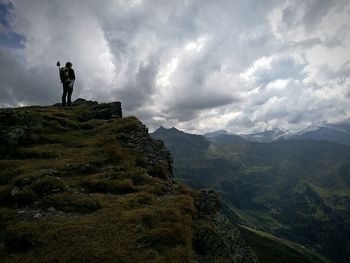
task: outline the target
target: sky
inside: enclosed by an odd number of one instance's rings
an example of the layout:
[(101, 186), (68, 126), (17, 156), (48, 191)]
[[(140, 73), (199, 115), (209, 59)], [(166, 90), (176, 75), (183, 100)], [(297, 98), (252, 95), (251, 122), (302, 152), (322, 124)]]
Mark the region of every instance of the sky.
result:
[(135, 115), (152, 131), (160, 126), (173, 127), (193, 133), (201, 133), (222, 129), (237, 133), (255, 132), (280, 127), (294, 131), (313, 125), (350, 121), (350, 1), (346, 0), (126, 0), (49, 0), (0, 0), (0, 107), (14, 107), (32, 105), (51, 105), (60, 101), (62, 90), (55, 62), (72, 62), (77, 77), (74, 88), (73, 99), (82, 98), (102, 102), (121, 101), (124, 116)]

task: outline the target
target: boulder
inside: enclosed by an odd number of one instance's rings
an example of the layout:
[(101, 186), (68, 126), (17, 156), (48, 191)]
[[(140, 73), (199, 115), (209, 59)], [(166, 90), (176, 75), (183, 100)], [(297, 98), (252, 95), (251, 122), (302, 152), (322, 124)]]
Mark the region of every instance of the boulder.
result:
[(88, 105), (98, 105), (98, 102), (96, 101), (89, 101), (82, 98), (80, 98), (76, 99), (76, 100), (72, 102), (72, 106)]
[(93, 101), (83, 101), (83, 99), (77, 99), (80, 101), (77, 101), (73, 102), (73, 106), (87, 105), (91, 107), (91, 110), (86, 113), (82, 114), (79, 119), (81, 121), (88, 121), (92, 119), (99, 119), (108, 120), (112, 118), (122, 118), (122, 111), (121, 102), (117, 102), (98, 104), (97, 102)]

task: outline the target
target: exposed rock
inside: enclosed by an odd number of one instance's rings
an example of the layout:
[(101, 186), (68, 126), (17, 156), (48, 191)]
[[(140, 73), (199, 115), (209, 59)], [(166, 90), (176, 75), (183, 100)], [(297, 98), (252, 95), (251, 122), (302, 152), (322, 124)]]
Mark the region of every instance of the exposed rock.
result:
[(113, 118), (121, 118), (122, 116), (122, 112), (121, 103), (119, 102), (108, 103), (100, 104), (96, 104), (93, 102), (88, 102), (84, 103), (81, 103), (77, 105), (87, 105), (91, 106), (91, 111), (80, 116), (80, 121), (87, 121), (93, 119), (102, 119), (107, 120)]
[(0, 122), (5, 125), (12, 125), (16, 123), (18, 119), (17, 114), (11, 109), (1, 109), (0, 112)]
[(11, 130), (4, 136), (5, 142), (8, 146), (9, 147), (16, 147), (22, 144), (24, 144), (30, 141), (30, 136), (25, 129), (19, 128), (15, 128)]
[(98, 105), (98, 102), (96, 101), (88, 101), (82, 98), (78, 98), (78, 99), (73, 102), (72, 101), (72, 106), (77, 106), (85, 104), (86, 105)]
[(35, 219), (37, 219), (41, 217), (42, 216), (41, 213), (37, 213), (32, 217)]
[(93, 108), (94, 114), (96, 119), (109, 119), (113, 117), (121, 118), (122, 116), (122, 112), (121, 103), (119, 102), (114, 102), (112, 103), (108, 103), (96, 105)]
[(245, 263), (256, 263), (258, 260), (254, 252), (250, 249), (242, 238), (239, 231), (225, 216), (218, 212), (221, 206), (218, 194), (211, 189), (207, 190), (200, 190), (195, 200), (195, 204), (198, 210), (199, 219), (206, 218), (205, 222), (209, 221), (209, 224), (205, 223), (201, 220), (197, 221), (196, 233), (193, 242), (195, 251), (199, 254), (199, 262), (211, 262), (220, 257), (229, 258), (231, 262), (236, 263), (240, 262)]
[(37, 194), (40, 196), (43, 196), (52, 193), (62, 192), (67, 190), (67, 186), (60, 178), (56, 177), (53, 177), (47, 176), (35, 182), (31, 185), (32, 190)]
[(50, 207), (47, 209), (49, 213), (50, 211), (52, 213), (56, 212), (56, 209), (54, 207)]
[(124, 145), (135, 150), (142, 156), (138, 163), (142, 167), (148, 168), (151, 176), (154, 176), (171, 181), (173, 180), (172, 165), (173, 160), (170, 153), (167, 149), (162, 141), (156, 140), (149, 136), (147, 127), (139, 123), (138, 127), (133, 126), (131, 130), (127, 130), (123, 133), (123, 137), (119, 138)]
[(0, 109), (0, 122), (1, 126), (0, 133), (0, 158), (6, 158), (10, 157), (15, 154), (20, 146), (27, 145), (33, 141), (31, 137), (31, 132), (38, 129), (40, 125), (37, 120), (35, 120), (31, 114), (26, 111), (17, 112), (13, 110), (9, 109)]
[(34, 201), (36, 197), (35, 193), (29, 188), (31, 187), (19, 187), (15, 186), (8, 194), (8, 197), (5, 197), (6, 202), (9, 203), (19, 205), (23, 205), (28, 204)]
[(60, 173), (56, 170), (54, 169), (41, 169), (40, 172), (42, 175), (51, 176), (56, 176)]
[(71, 173), (78, 174), (83, 174), (85, 175), (97, 172), (99, 171), (99, 167), (96, 165), (92, 163), (80, 164), (70, 164), (70, 163), (65, 165), (65, 169), (66, 173), (73, 174)]
[[(89, 101), (82, 98), (80, 98), (76, 99), (76, 100), (72, 102), (72, 106), (88, 105), (93, 106), (91, 105), (96, 105), (99, 103), (96, 101)], [(51, 106), (55, 107), (62, 107), (62, 103), (56, 103)]]
[(17, 187), (16, 187), (12, 189), (11, 192), (11, 196), (14, 196), (20, 193), (20, 189)]
[(214, 190), (210, 189), (201, 189), (195, 201), (195, 204), (198, 210), (199, 216), (205, 217), (214, 215), (218, 212), (221, 207), (221, 203), (219, 200), (219, 195)]

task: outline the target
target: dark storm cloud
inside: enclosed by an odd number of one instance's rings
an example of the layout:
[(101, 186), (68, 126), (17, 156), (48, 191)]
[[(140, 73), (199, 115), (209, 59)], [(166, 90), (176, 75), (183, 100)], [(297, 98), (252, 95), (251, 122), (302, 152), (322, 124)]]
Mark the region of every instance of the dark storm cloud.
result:
[(133, 81), (129, 80), (123, 89), (120, 90), (115, 94), (123, 101), (129, 102), (125, 106), (125, 110), (132, 110), (136, 109), (141, 106), (148, 101), (150, 96), (154, 93), (156, 75), (158, 71), (158, 67), (159, 63), (155, 60), (152, 60), (146, 64), (142, 62), (138, 65), (136, 73), (135, 73)]
[(12, 49), (16, 49), (23, 48), (23, 45), (24, 39), (21, 35), (9, 32), (0, 33), (0, 47)]
[(199, 110), (206, 109), (215, 108), (229, 104), (231, 104), (236, 100), (233, 98), (229, 97), (226, 95), (219, 96), (213, 92), (213, 94), (209, 94), (201, 95), (195, 99), (191, 98), (187, 100), (185, 99), (181, 101), (182, 102), (176, 105), (176, 106), (181, 109), (194, 110)]
[(6, 28), (9, 28), (10, 26), (9, 11), (14, 8), (11, 2), (4, 1), (0, 1), (0, 24)]
[[(315, 0), (305, 1), (283, 1), (273, 0), (263, 1), (195, 0), (173, 1), (145, 0), (122, 1), (104, 0), (100, 1), (84, 0), (69, 1), (61, 0), (44, 1), (38, 0), (0, 0), (4, 6), (14, 6), (6, 9), (6, 23), (1, 23), (0, 37), (3, 31), (11, 32), (0, 43), (3, 47), (0, 59), (4, 69), (1, 73), (1, 106), (38, 103), (53, 103), (59, 99), (60, 91), (55, 64), (57, 60), (72, 60), (78, 78), (73, 96), (105, 101), (122, 100), (124, 113), (139, 116), (150, 128), (158, 125), (175, 126), (196, 131), (195, 124), (201, 129), (228, 128), (234, 130), (260, 129), (278, 126), (298, 127), (325, 119), (334, 120), (346, 117), (350, 114), (347, 110), (349, 90), (348, 67), (346, 55), (350, 42), (348, 35), (350, 24), (346, 16), (349, 5), (346, 0), (336, 1)], [(331, 109), (332, 104), (336, 104), (338, 109)]]
[(1, 2), (0, 0), (0, 47), (11, 49), (16, 48), (23, 48), (23, 43), (24, 39), (21, 35), (14, 32), (13, 31), (11, 24), (11, 14), (10, 14), (13, 9), (13, 4), (10, 2)]
[(265, 87), (269, 83), (277, 79), (297, 79), (302, 80), (305, 76), (304, 69), (305, 65), (297, 63), (292, 57), (282, 57), (273, 61), (268, 69), (261, 69), (256, 72), (256, 80), (257, 84)]
[(283, 15), (282, 20), (287, 27), (292, 27), (300, 25), (308, 29), (311, 29), (317, 26), (324, 17), (330, 12), (340, 6), (344, 5), (345, 1), (343, 0), (312, 0), (306, 1), (298, 0), (296, 1), (292, 1), (292, 5), (287, 6), (283, 11)]
[[(128, 109), (132, 110), (149, 101), (156, 89), (150, 85), (156, 85), (154, 78), (156, 72), (152, 71), (152, 81), (144, 85), (138, 85), (135, 81), (138, 70), (133, 59), (148, 60), (150, 55), (155, 54), (164, 62), (171, 56), (177, 57), (179, 46), (185, 46), (187, 42), (193, 41), (201, 35), (203, 23), (207, 19), (203, 17), (209, 10), (213, 10), (212, 6), (207, 7), (194, 1), (188, 3), (180, 1), (176, 4), (152, 5), (148, 3), (129, 12), (121, 17), (113, 19), (105, 19), (105, 28), (112, 52), (119, 63), (128, 70), (129, 74), (125, 76), (126, 80), (113, 94), (119, 95), (127, 105)], [(214, 91), (202, 90), (203, 85), (209, 75), (216, 71), (220, 65), (223, 51), (217, 40), (209, 47), (204, 48), (202, 54), (198, 57), (187, 60), (183, 58), (182, 68), (176, 73), (177, 77), (172, 79), (172, 87), (178, 91), (172, 99), (171, 109), (175, 111), (183, 108), (196, 110), (210, 108), (225, 105), (236, 100), (231, 94), (222, 94), (215, 92), (222, 87), (210, 87)], [(145, 57), (143, 53), (144, 48), (150, 53)], [(141, 39), (144, 43), (135, 43), (135, 39)], [(220, 13), (220, 8), (215, 7), (216, 12)], [(116, 34), (118, 28), (122, 34)], [(132, 53), (134, 58), (129, 57)]]
[(0, 73), (0, 104), (6, 106), (14, 105), (39, 104), (37, 103), (48, 104), (57, 101), (60, 92), (59, 81), (50, 70), (35, 69), (35, 68), (28, 69), (17, 61), (15, 56), (2, 48), (0, 48), (0, 65), (2, 65)]

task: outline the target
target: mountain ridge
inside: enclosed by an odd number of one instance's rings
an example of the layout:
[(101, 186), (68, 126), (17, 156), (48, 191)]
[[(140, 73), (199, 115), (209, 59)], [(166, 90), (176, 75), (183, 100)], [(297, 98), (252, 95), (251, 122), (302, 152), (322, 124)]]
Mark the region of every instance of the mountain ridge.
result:
[(246, 262), (258, 262), (256, 256), (241, 237), (238, 229), (219, 212), (220, 203), (216, 193), (210, 190), (192, 191), (174, 181), (172, 170), (172, 157), (163, 143), (150, 137), (147, 128), (135, 117), (122, 118), (121, 103), (100, 103), (80, 100), (74, 102), (72, 108), (42, 106), (0, 109), (0, 258), (2, 262), (53, 262), (57, 261), (104, 262), (209, 262), (215, 261), (228, 262), (240, 256)]
[[(231, 133), (225, 130), (219, 130), (203, 134), (209, 141), (221, 143), (233, 144), (249, 142), (269, 143), (277, 141), (288, 140), (293, 140), (291, 141), (307, 139), (318, 140), (323, 140), (333, 142), (350, 146), (350, 125), (349, 120), (333, 124), (327, 124), (316, 126), (312, 126), (296, 131), (292, 132), (286, 129), (282, 128), (276, 128), (269, 130), (265, 130), (261, 132), (244, 134), (239, 134)], [(225, 139), (221, 138), (225, 135)]]

